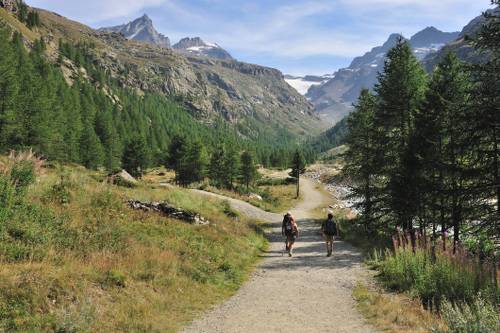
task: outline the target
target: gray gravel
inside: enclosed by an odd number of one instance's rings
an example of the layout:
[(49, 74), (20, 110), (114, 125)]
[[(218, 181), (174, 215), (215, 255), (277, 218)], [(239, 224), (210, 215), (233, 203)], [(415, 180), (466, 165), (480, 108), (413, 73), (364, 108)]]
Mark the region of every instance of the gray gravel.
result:
[[(326, 198), (315, 188), (316, 184), (310, 180), (305, 179), (301, 182), (304, 199), (292, 212), (298, 220), (301, 236), (296, 244), (294, 257), (282, 256), (283, 245), (280, 229), (282, 215), (265, 212), (247, 203), (232, 199), (228, 199), (233, 208), (244, 214), (269, 222), (272, 228), (269, 234), (270, 246), (249, 281), (232, 298), (202, 315), (182, 332), (188, 333), (195, 332), (285, 332), (289, 333), (318, 332), (375, 332), (374, 328), (366, 324), (356, 308), (352, 292), (358, 281), (366, 279), (366, 270), (361, 266), (362, 258), (360, 252), (345, 242), (339, 241), (334, 242), (334, 255), (330, 258), (326, 257), (326, 250), (317, 226), (310, 218), (310, 210), (326, 204)], [(222, 197), (214, 194), (207, 195)]]

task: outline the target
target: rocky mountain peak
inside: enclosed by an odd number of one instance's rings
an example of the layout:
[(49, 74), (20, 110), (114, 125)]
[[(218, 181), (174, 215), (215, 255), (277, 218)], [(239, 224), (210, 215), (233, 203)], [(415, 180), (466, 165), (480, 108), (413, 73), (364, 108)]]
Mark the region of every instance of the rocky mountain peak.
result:
[(458, 38), (460, 32), (444, 32), (432, 26), (430, 26), (420, 31), (411, 37), (410, 41), (411, 45), (415, 48), (422, 47), (427, 47), (431, 45), (445, 44)]
[(101, 28), (100, 31), (109, 32), (113, 32), (120, 33), (128, 39), (133, 40), (140, 41), (156, 45), (157, 46), (165, 48), (170, 48), (170, 42), (169, 38), (165, 36), (160, 33), (155, 29), (152, 21), (146, 13), (144, 15), (126, 24), (113, 27)]
[(232, 56), (225, 50), (215, 43), (209, 43), (204, 41), (199, 37), (187, 37), (182, 39), (177, 43), (173, 47), (174, 49), (186, 54), (198, 56), (210, 57), (215, 58), (226, 60), (233, 60)]

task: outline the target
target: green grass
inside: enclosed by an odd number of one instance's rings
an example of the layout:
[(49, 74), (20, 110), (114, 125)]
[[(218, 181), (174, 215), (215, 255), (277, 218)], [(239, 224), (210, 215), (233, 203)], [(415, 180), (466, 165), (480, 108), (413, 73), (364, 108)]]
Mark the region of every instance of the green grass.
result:
[(247, 194), (243, 193), (243, 191), (235, 191), (222, 189), (211, 186), (207, 186), (203, 187), (204, 190), (247, 202), (265, 211), (277, 213), (282, 213), (292, 208), (300, 201), (302, 197), (296, 198), (296, 189), (295, 185), (285, 184), (279, 181), (276, 181), (275, 185), (262, 185), (250, 190), (250, 192), (262, 196), (262, 201), (256, 198), (252, 198)]
[(471, 303), (480, 292), (487, 296), (494, 301), (499, 299), (499, 288), (483, 273), (483, 268), (472, 261), (458, 261), (444, 254), (437, 253), (435, 260), (424, 250), (418, 249), (414, 252), (409, 248), (400, 248), (393, 254), (387, 254), (385, 258), (375, 263), (380, 274), (380, 278), (384, 285), (391, 290), (397, 291), (408, 292), (421, 300), (424, 306), (434, 310), (439, 311), (444, 301)]
[[(27, 195), (22, 197), (16, 195), (8, 176), (3, 173), (0, 184), (0, 217), (0, 331), (17, 332), (125, 332), (175, 332), (203, 310), (233, 294), (246, 279), (266, 244), (257, 222), (241, 217), (236, 222), (224, 202), (197, 196), (184, 190), (156, 188), (143, 184), (135, 188), (123, 188), (103, 183), (104, 175), (77, 167), (62, 167), (53, 169), (43, 169), (35, 184), (27, 188)], [(145, 200), (165, 200), (179, 207), (200, 213), (212, 222), (210, 226), (194, 226), (152, 213), (133, 211), (126, 206), (125, 201), (130, 198)]]

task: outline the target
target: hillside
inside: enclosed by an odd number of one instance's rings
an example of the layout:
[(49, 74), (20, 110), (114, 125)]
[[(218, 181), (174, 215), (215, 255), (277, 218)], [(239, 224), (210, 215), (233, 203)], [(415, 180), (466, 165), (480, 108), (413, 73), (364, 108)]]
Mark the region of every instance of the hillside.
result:
[[(43, 37), (53, 61), (58, 59), (58, 43), (60, 39), (75, 44), (83, 42), (94, 45), (91, 51), (95, 59), (95, 64), (107, 72), (123, 86), (134, 89), (140, 93), (152, 92), (174, 97), (192, 112), (195, 117), (206, 123), (211, 123), (217, 118), (221, 117), (238, 129), (242, 135), (251, 138), (256, 138), (278, 126), (298, 135), (316, 133), (323, 127), (315, 116), (311, 104), (285, 82), (281, 73), (275, 69), (229, 60), (219, 60), (211, 58), (183, 55), (170, 49), (159, 47), (152, 44), (129, 40), (120, 34), (98, 31), (48, 11), (37, 9), (40, 17), (41, 25), (36, 32)], [(32, 36), (25, 36), (29, 40), (33, 40)]]
[[(259, 233), (255, 221), (240, 216), (235, 224), (234, 214), (223, 201), (204, 197), (185, 190), (161, 187), (154, 183), (142, 182), (132, 188), (116, 186), (106, 182), (106, 174), (72, 166), (50, 165), (41, 166), (38, 160), (16, 158), (18, 162), (0, 156), (0, 332), (174, 332), (191, 320), (197, 311), (204, 310), (232, 294), (242, 284), (265, 245), (265, 240)], [(149, 202), (165, 200), (172, 205), (199, 214), (208, 219), (210, 225), (196, 225), (150, 212), (130, 209), (126, 202), (131, 199)], [(21, 165), (25, 173), (14, 180), (10, 172)], [(35, 176), (28, 167), (34, 160), (37, 167)]]

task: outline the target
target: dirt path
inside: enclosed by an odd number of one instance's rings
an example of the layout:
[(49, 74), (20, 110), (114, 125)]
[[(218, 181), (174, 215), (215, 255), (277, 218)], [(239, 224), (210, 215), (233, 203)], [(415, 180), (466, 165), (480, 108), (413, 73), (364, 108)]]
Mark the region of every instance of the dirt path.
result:
[(347, 243), (336, 241), (334, 245), (334, 255), (330, 258), (326, 257), (326, 252), (322, 238), (318, 231), (318, 226), (309, 219), (311, 210), (325, 203), (325, 198), (312, 181), (305, 179), (301, 184), (304, 199), (292, 212), (298, 220), (301, 236), (296, 244), (294, 257), (282, 256), (283, 245), (281, 234), (281, 215), (268, 213), (244, 202), (228, 198), (233, 208), (243, 213), (272, 223), (273, 228), (270, 234), (270, 247), (250, 280), (233, 297), (223, 304), (216, 307), (185, 329), (184, 333), (199, 332), (249, 333), (256, 332), (351, 332), (376, 332), (373, 328), (367, 325), (355, 307), (355, 302), (352, 297), (352, 290), (358, 281), (364, 277), (364, 270), (361, 266), (361, 254)]

